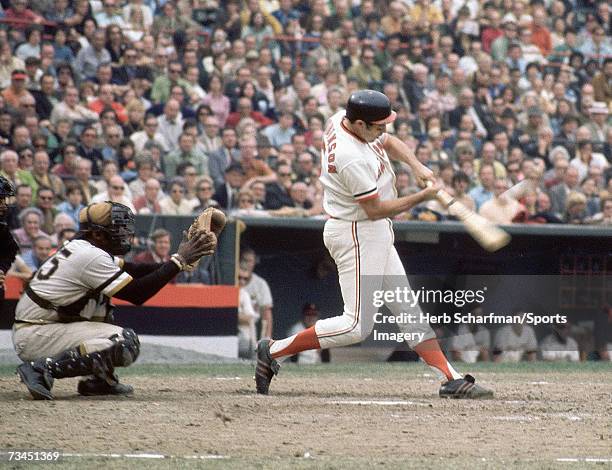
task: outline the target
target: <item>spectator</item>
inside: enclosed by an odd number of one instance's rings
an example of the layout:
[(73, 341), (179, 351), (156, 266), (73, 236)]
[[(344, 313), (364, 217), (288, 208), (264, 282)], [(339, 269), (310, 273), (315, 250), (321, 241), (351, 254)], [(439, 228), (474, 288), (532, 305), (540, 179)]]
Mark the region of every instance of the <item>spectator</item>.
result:
[(498, 330), (494, 340), (493, 353), (493, 358), (495, 362), (519, 362), (523, 360), (531, 362), (535, 361), (538, 348), (537, 339), (533, 327), (517, 322), (502, 327)]
[(44, 150), (36, 150), (33, 156), (33, 166), (31, 173), (36, 183), (36, 190), (40, 187), (48, 187), (52, 189), (56, 197), (55, 204), (63, 200), (65, 196), (65, 188), (61, 178), (49, 171), (50, 161), (48, 153)]
[(570, 323), (560, 323), (552, 326), (550, 334), (543, 338), (540, 344), (540, 348), (542, 359), (546, 361), (558, 361), (563, 360), (572, 362), (576, 362), (580, 361), (580, 354), (578, 344), (570, 335)]
[(75, 165), (75, 169), (74, 173), (75, 181), (78, 184), (82, 191), (83, 197), (83, 204), (88, 205), (91, 201), (93, 197), (97, 194), (98, 190), (91, 180), (91, 171), (92, 165), (91, 161), (83, 158), (77, 158)]
[(158, 131), (163, 139), (163, 147), (171, 151), (178, 148), (178, 141), (183, 129), (184, 121), (181, 113), (180, 112), (180, 103), (171, 97), (166, 103), (164, 107), (164, 113), (158, 120)]
[(579, 180), (578, 170), (573, 166), (569, 166), (565, 172), (563, 179), (563, 182), (551, 187), (549, 191), (549, 195), (551, 202), (551, 210), (560, 218), (562, 217), (565, 211), (567, 198), (570, 192), (577, 189)]
[(57, 209), (60, 213), (64, 213), (71, 217), (77, 230), (79, 226), (79, 216), (80, 210), (84, 208), (83, 199), (83, 192), (81, 186), (74, 182), (70, 182), (66, 188), (66, 200), (58, 205)]
[(209, 173), (216, 186), (223, 184), (225, 171), (230, 165), (239, 163), (240, 155), (240, 151), (236, 148), (237, 138), (235, 129), (229, 128), (224, 128), (222, 131), (222, 145), (218, 150), (209, 154)]
[(186, 189), (184, 179), (177, 177), (172, 180), (169, 185), (168, 196), (167, 196), (160, 200), (159, 204), (161, 209), (161, 213), (165, 215), (190, 215), (193, 210), (193, 203), (190, 203), (185, 197)]
[[(485, 327), (476, 323), (460, 324), (456, 334), (451, 339), (450, 344), (450, 348), (453, 360), (469, 363), (475, 363), (481, 361), (489, 361), (490, 356), (491, 338), (489, 330)], [(479, 316), (482, 312), (482, 308), (476, 308), (473, 313), (474, 316)]]
[(25, 184), (21, 184), (16, 187), (15, 203), (9, 205), (6, 217), (6, 221), (10, 230), (13, 230), (21, 227), (19, 219), (19, 215), (21, 211), (31, 206), (33, 199), (33, 192), (31, 186)]
[(11, 73), (10, 85), (2, 91), (1, 95), (5, 102), (7, 104), (16, 110), (19, 106), (19, 100), (24, 96), (28, 96), (30, 94), (26, 87), (27, 73), (21, 69), (14, 69)]
[[(129, 208), (134, 212), (136, 212), (130, 197), (126, 193), (126, 183), (117, 173), (109, 178), (106, 190), (97, 194), (92, 198), (92, 202), (98, 202), (109, 201), (121, 203)], [(115, 170), (116, 172), (116, 165)]]
[(20, 228), (13, 230), (13, 235), (21, 250), (31, 249), (36, 238), (42, 236), (49, 236), (41, 230), (43, 215), (39, 208), (30, 207), (22, 210), (19, 215)]
[(484, 203), (493, 198), (493, 191), (495, 180), (495, 175), (494, 166), (489, 163), (483, 163), (480, 167), (478, 174), (479, 182), (480, 184), (474, 188), (469, 192), (469, 196), (473, 199), (476, 205), (476, 209), (479, 210)]
[(51, 244), (56, 247), (60, 245), (60, 240), (59, 242), (60, 234), (65, 230), (72, 230), (76, 232), (77, 225), (71, 217), (70, 215), (58, 211), (53, 221), (53, 232), (50, 236)]
[(282, 112), (280, 115), (278, 124), (273, 124), (265, 128), (261, 133), (266, 136), (274, 147), (279, 147), (284, 144), (291, 143), (291, 140), (296, 131), (294, 127), (294, 118), (292, 113), (288, 112)]
[(239, 283), (240, 287), (239, 292), (238, 337), (238, 351), (239, 357), (250, 359), (253, 356), (257, 342), (256, 323), (261, 317), (253, 305), (251, 296), (245, 288), (250, 281), (251, 277), (250, 271), (241, 263), (239, 274)]
[(218, 75), (213, 73), (210, 78), (208, 86), (209, 86), (207, 96), (202, 100), (202, 104), (210, 107), (217, 118), (221, 128), (225, 128), (226, 122), (230, 112), (230, 100), (227, 96), (223, 94), (223, 87), (222, 78)]
[(134, 199), (134, 205), (137, 214), (161, 214), (162, 210), (159, 201), (164, 198), (159, 181), (153, 178), (150, 178), (145, 182), (143, 195), (139, 196)]
[(99, 87), (98, 94), (99, 98), (94, 100), (89, 103), (89, 108), (100, 116), (103, 110), (111, 108), (116, 114), (117, 118), (121, 124), (126, 124), (128, 120), (128, 115), (126, 110), (122, 104), (115, 100), (115, 97), (113, 91), (113, 85), (109, 84), (104, 84)]
[(170, 178), (177, 176), (177, 168), (181, 163), (188, 162), (192, 164), (196, 169), (197, 173), (201, 175), (208, 175), (208, 158), (206, 154), (200, 151), (195, 148), (195, 140), (192, 135), (184, 132), (180, 136), (178, 142), (178, 147), (176, 150), (169, 153), (164, 157), (164, 166), (166, 176)]
[(149, 264), (158, 263), (164, 263), (170, 259), (171, 243), (171, 234), (166, 229), (161, 228), (155, 230), (151, 235), (149, 249), (135, 256), (132, 262), (139, 263)]
[(273, 330), (273, 301), (270, 289), (267, 281), (253, 272), (258, 262), (257, 254), (251, 248), (246, 248), (241, 251), (241, 266), (244, 266), (247, 276), (243, 287), (250, 296), (255, 310), (260, 316), (261, 320), (259, 334), (259, 338), (271, 338)]
[(32, 272), (36, 272), (41, 265), (48, 257), (51, 251), (52, 247), (50, 238), (46, 236), (38, 236), (33, 241), (33, 248), (24, 252), (22, 258), (26, 265)]
[(110, 53), (105, 49), (106, 35), (104, 29), (98, 29), (93, 33), (92, 40), (89, 46), (80, 50), (76, 57), (74, 67), (80, 75), (81, 80), (95, 77), (98, 66), (105, 63), (109, 63), (112, 61)]
[(208, 154), (214, 153), (221, 149), (223, 145), (223, 141), (219, 135), (219, 123), (217, 118), (212, 115), (203, 117), (201, 125), (201, 132), (198, 140), (202, 145), (204, 151)]
[(597, 213), (587, 220), (588, 224), (593, 224), (607, 226), (612, 225), (612, 196), (608, 195), (608, 196), (602, 198), (600, 202), (601, 206), (601, 211)]
[(151, 142), (161, 146), (165, 153), (167, 150), (165, 137), (158, 130), (158, 118), (151, 114), (147, 114), (144, 119), (144, 125), (142, 130), (134, 132), (130, 137), (135, 146), (135, 150), (138, 154), (143, 151), (147, 143)]
[(583, 193), (575, 191), (571, 191), (567, 197), (566, 207), (563, 219), (564, 223), (575, 224), (583, 224), (587, 218), (588, 215), (587, 210), (587, 198)]
[(219, 203), (214, 199), (214, 182), (209, 176), (203, 176), (198, 179), (196, 189), (196, 193), (197, 201), (195, 206), (193, 210), (194, 213), (198, 214), (210, 207), (219, 207)]
[[(300, 332), (314, 325), (320, 317), (319, 311), (316, 305), (312, 303), (306, 303), (302, 309), (302, 317), (300, 321), (296, 323), (289, 329), (288, 336), (291, 336)], [(318, 364), (322, 362), (329, 362), (329, 349), (324, 350), (311, 350), (303, 351), (290, 359), (300, 364)]]
[(53, 221), (58, 212), (56, 208), (54, 207), (55, 195), (54, 191), (50, 188), (41, 185), (36, 192), (35, 206), (41, 211), (42, 217), (40, 228), (44, 233), (51, 235), (53, 232)]

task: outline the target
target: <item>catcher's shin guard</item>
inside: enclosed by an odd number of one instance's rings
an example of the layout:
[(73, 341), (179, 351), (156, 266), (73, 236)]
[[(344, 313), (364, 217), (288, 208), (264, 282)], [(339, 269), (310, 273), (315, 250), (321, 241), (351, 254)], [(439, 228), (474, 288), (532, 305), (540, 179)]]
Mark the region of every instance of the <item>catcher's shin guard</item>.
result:
[(110, 384), (116, 384), (117, 380), (114, 374), (114, 367), (128, 366), (134, 362), (139, 354), (140, 342), (132, 329), (124, 329), (121, 336), (115, 334), (109, 338), (114, 344), (108, 348), (83, 355), (78, 348), (69, 349), (55, 356), (34, 361), (40, 367), (46, 367), (53, 378), (62, 378), (93, 375), (105, 380)]

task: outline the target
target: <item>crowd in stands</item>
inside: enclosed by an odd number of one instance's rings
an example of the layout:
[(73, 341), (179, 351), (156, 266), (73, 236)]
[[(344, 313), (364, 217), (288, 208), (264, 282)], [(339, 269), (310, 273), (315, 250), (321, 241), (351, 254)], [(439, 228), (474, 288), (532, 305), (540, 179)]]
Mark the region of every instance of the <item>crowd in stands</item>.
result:
[[(105, 200), (120, 201), (138, 214), (193, 214), (213, 205), (239, 217), (324, 217), (319, 171), (326, 119), (342, 110), (350, 92), (363, 88), (379, 89), (388, 96), (399, 118), (386, 129), (406, 142), (455, 197), (497, 223), (531, 223), (612, 224), (612, 24), (609, 3), (584, 0), (464, 0), (352, 0), (132, 0), (0, 0), (0, 173), (14, 183), (18, 192), (8, 220), (32, 270), (47, 247), (42, 238), (49, 238), (52, 250), (69, 230), (78, 230), (78, 212), (87, 203)], [(439, 221), (452, 217), (432, 200), (398, 218)], [(408, 168), (396, 166), (398, 195), (417, 190)]]

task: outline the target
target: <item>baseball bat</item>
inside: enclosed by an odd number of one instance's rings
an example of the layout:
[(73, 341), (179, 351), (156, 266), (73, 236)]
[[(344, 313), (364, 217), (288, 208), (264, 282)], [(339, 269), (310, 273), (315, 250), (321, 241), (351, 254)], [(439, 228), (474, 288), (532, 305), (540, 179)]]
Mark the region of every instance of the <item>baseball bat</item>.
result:
[[(436, 193), (436, 198), (448, 211), (462, 222), (469, 234), (486, 250), (490, 252), (496, 251), (507, 245), (510, 241), (510, 235), (483, 217), (470, 210), (466, 206), (442, 189)], [(430, 186), (434, 183), (428, 182), (427, 185)]]

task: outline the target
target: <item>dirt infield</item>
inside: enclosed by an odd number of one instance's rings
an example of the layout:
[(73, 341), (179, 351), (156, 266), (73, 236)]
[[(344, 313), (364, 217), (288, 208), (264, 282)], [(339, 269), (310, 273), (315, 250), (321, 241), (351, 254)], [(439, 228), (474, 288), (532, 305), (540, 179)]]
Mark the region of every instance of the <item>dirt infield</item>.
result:
[[(479, 366), (475, 371), (478, 381), (495, 389), (496, 399), (485, 401), (453, 401), (437, 399), (437, 382), (426, 367), (419, 365), (360, 364), (305, 367), (287, 366), (273, 383), (270, 397), (256, 396), (253, 391), (253, 368), (248, 365), (216, 365), (190, 366), (140, 366), (124, 371), (123, 380), (136, 386), (135, 397), (118, 399), (83, 398), (76, 395), (76, 379), (56, 381), (54, 402), (33, 402), (8, 367), (0, 368), (0, 450), (56, 450), (75, 455), (63, 457), (62, 466), (80, 468), (96, 466), (166, 468), (201, 466), (216, 468), (252, 467), (261, 468), (349, 468), (394, 465), (398, 468), (497, 468), (508, 466), (547, 468), (592, 466), (596, 459), (612, 467), (612, 368), (608, 365)], [(148, 458), (121, 454), (156, 454)]]

